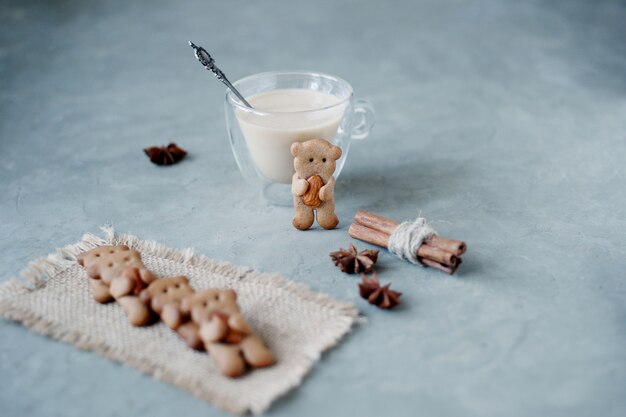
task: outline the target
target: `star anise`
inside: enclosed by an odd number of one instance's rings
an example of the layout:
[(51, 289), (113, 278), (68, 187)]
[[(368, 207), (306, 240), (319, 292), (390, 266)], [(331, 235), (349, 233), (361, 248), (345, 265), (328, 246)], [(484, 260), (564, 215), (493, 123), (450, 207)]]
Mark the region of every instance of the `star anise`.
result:
[(150, 161), (158, 165), (170, 165), (178, 162), (184, 158), (188, 154), (185, 150), (179, 147), (174, 143), (170, 143), (169, 145), (160, 147), (153, 147), (145, 148), (144, 151), (150, 159)]
[(400, 297), (402, 293), (390, 289), (390, 283), (387, 284), (381, 287), (375, 272), (370, 278), (366, 274), (362, 274), (362, 280), (359, 284), (359, 291), (362, 298), (367, 299), (370, 304), (373, 304), (382, 309), (390, 309), (400, 304)]
[(352, 244), (350, 244), (350, 249), (344, 249), (342, 248), (338, 251), (330, 253), (329, 255), (336, 266), (338, 266), (342, 272), (349, 273), (361, 273), (365, 272), (368, 273), (372, 271), (377, 259), (379, 251), (377, 250), (371, 250), (367, 249), (357, 253), (357, 248)]

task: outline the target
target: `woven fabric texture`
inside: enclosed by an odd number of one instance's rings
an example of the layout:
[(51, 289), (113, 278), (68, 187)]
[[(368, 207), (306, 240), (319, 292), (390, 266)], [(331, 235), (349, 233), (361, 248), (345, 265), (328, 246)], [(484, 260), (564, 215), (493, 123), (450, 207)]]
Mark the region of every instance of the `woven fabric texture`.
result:
[[(65, 247), (43, 259), (32, 262), (22, 273), (22, 278), (0, 284), (0, 316), (19, 322), (42, 334), (94, 352), (142, 371), (191, 393), (226, 411), (239, 414), (250, 412), (258, 414), (267, 409), (275, 399), (298, 385), (324, 351), (338, 343), (356, 321), (358, 314), (355, 306), (312, 291), (305, 286), (271, 273), (264, 273), (195, 255), (190, 249), (179, 251), (129, 235), (116, 235), (111, 228), (103, 228), (106, 236), (85, 235), (79, 243)], [(221, 375), (209, 355), (188, 348), (179, 337), (162, 323), (140, 328), (131, 326), (120, 306), (115, 303), (103, 305), (92, 300), (86, 274), (74, 259), (79, 253), (105, 244), (125, 244), (141, 253), (144, 264), (159, 277), (186, 275), (196, 290), (213, 287), (232, 288), (237, 291), (239, 304), (245, 317), (272, 351), (277, 361), (273, 367), (254, 370), (239, 378), (230, 379)]]

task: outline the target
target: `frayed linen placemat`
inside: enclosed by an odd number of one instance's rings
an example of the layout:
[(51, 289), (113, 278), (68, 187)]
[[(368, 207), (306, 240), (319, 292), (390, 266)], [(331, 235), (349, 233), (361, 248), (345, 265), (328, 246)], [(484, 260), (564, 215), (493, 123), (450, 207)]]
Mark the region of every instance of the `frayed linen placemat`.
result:
[[(130, 366), (183, 389), (229, 412), (242, 414), (248, 412), (258, 414), (266, 410), (275, 399), (298, 385), (324, 351), (338, 343), (356, 321), (358, 313), (353, 305), (313, 291), (301, 284), (290, 281), (276, 274), (264, 273), (195, 255), (190, 249), (179, 251), (126, 234), (116, 235), (111, 228), (103, 228), (104, 238), (87, 233), (80, 242), (65, 247), (43, 259), (31, 263), (22, 273), (27, 282), (18, 279), (0, 284), (0, 316), (19, 322), (42, 334), (68, 343)], [(144, 264), (159, 277), (186, 275), (196, 290), (212, 287), (228, 287), (236, 290), (243, 314), (275, 355), (277, 362), (273, 367), (255, 370), (237, 379), (230, 379), (221, 375), (207, 353), (193, 351), (172, 331), (162, 323), (140, 328), (132, 327), (117, 303), (102, 305), (92, 299), (86, 275), (75, 259), (78, 254), (98, 246), (125, 244), (141, 253)]]

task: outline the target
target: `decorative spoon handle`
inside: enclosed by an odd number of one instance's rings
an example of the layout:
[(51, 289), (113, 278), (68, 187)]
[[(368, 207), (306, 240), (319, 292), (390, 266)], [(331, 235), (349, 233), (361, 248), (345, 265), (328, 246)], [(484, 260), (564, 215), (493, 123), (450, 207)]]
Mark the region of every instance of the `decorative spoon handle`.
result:
[(202, 47), (196, 46), (193, 42), (189, 41), (189, 44), (194, 50), (195, 55), (198, 60), (206, 69), (211, 71), (216, 77), (219, 80), (227, 86), (239, 99), (243, 104), (249, 108), (253, 108), (252, 107), (227, 78), (223, 72), (215, 65), (215, 61), (207, 51)]

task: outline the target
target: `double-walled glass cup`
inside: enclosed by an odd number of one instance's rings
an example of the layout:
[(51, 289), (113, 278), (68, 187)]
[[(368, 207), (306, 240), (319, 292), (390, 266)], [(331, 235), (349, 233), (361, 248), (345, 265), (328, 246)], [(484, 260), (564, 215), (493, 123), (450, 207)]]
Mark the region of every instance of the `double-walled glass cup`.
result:
[(261, 106), (251, 109), (247, 107), (229, 90), (226, 94), (225, 103), (226, 123), (232, 150), (239, 168), (245, 179), (260, 189), (264, 198), (271, 204), (288, 205), (292, 203), (290, 190), (294, 167), (290, 147), (293, 142), (319, 138), (324, 139), (342, 148), (342, 157), (336, 162), (335, 179), (339, 176), (348, 155), (351, 139), (362, 139), (367, 137), (374, 123), (374, 112), (372, 106), (362, 100), (355, 100), (351, 85), (338, 77), (321, 73), (309, 72), (275, 71), (253, 75), (237, 81), (233, 84), (243, 96), (254, 102), (254, 96), (278, 90), (289, 90), (290, 94), (298, 94), (299, 90), (308, 90), (332, 96), (330, 101), (312, 102), (312, 107), (305, 109), (299, 108), (277, 111), (266, 110)]

